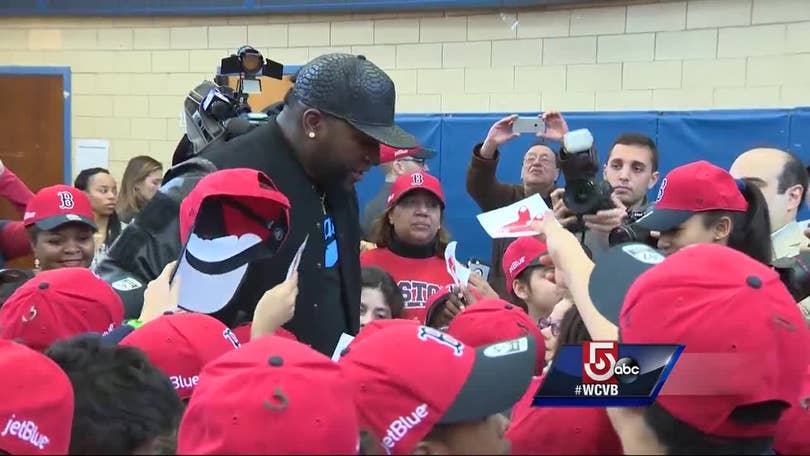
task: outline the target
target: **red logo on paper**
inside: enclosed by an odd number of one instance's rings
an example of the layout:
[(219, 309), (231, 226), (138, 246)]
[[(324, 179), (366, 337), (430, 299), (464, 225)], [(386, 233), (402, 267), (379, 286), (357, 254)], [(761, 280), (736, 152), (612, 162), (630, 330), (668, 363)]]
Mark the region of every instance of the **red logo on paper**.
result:
[(533, 221), (538, 221), (543, 219), (543, 214), (539, 214), (533, 218), (528, 207), (523, 206), (518, 209), (517, 215), (517, 220), (504, 225), (498, 230), (502, 233), (520, 233), (529, 230)]
[(583, 364), (582, 383), (589, 384), (618, 383), (614, 375), (614, 371), (618, 358), (618, 342), (583, 342), (582, 347)]

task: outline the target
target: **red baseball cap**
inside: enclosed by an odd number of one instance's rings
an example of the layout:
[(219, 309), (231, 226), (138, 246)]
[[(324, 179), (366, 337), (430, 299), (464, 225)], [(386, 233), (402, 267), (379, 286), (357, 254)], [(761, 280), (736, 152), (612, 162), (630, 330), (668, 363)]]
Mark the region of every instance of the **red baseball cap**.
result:
[(180, 313), (164, 315), (143, 325), (122, 339), (120, 344), (137, 347), (145, 353), (152, 363), (168, 376), (181, 399), (189, 399), (198, 381), (201, 370), (207, 363), (232, 350), (239, 347), (240, 341), (231, 330), (218, 320), (205, 314)]
[(740, 191), (736, 180), (725, 170), (706, 161), (697, 161), (673, 169), (662, 181), (655, 206), (637, 221), (640, 226), (655, 231), (668, 231), (677, 227), (698, 212), (719, 210), (745, 212), (748, 208), (748, 203)]
[(339, 364), (301, 343), (275, 336), (267, 336), (242, 345), (239, 349), (227, 353), (205, 366), (179, 427), (177, 454), (357, 454), (359, 447), (359, 432), (351, 385)]
[(536, 322), (521, 308), (501, 299), (487, 299), (477, 302), (467, 307), (452, 319), (446, 330), (448, 334), (468, 345), (475, 348), (500, 342), (519, 338), (525, 336), (533, 336), (537, 345), (536, 354), (535, 374), (540, 374), (545, 366), (545, 342)]
[(289, 201), (274, 185), (265, 174), (251, 169), (237, 168), (218, 171), (204, 176), (180, 205), (180, 235), (185, 244), (177, 265), (176, 276), (180, 278), (179, 299), (181, 308), (189, 311), (210, 314), (220, 311), (231, 301), (246, 273), (250, 262), (273, 257), (286, 238), (289, 230)]
[(51, 230), (66, 223), (77, 222), (88, 225), (96, 231), (97, 227), (94, 220), (94, 216), (88, 196), (82, 191), (74, 187), (61, 184), (43, 188), (33, 195), (26, 206), (23, 222), (26, 227), (33, 225), (42, 230)]
[(512, 410), (511, 420), (507, 429), (506, 436), (510, 442), (511, 454), (560, 454), (583, 455), (623, 454), (623, 447), (606, 413), (606, 408), (584, 407), (535, 407), (531, 406), (535, 394), (545, 377), (535, 377), (523, 397), (515, 405)]
[(521, 237), (510, 243), (503, 255), (502, 260), (502, 265), (506, 279), (506, 286), (507, 292), (511, 294), (513, 290), (513, 281), (518, 275), (528, 267), (540, 265), (540, 257), (544, 255), (548, 250), (545, 243), (531, 236)]
[(391, 208), (403, 197), (410, 192), (417, 190), (424, 190), (429, 192), (439, 199), (444, 208), (445, 202), (445, 197), (442, 189), (441, 184), (437, 178), (429, 174), (421, 172), (417, 172), (400, 176), (392, 185), (387, 201), (387, 208)]
[(807, 453), (810, 448), (810, 436), (807, 431), (810, 427), (810, 365), (805, 375), (803, 390), (799, 400), (794, 403), (792, 407), (785, 411), (782, 415), (778, 424), (773, 446), (775, 452), (782, 455)]
[(482, 420), (491, 415), (507, 410), (523, 395), (531, 380), (535, 362), (535, 342), (527, 337), (475, 349), (436, 329), (418, 325), (399, 325), (372, 334), (353, 346), (339, 361), (355, 384), (356, 404), (361, 427), (369, 431), (387, 454), (410, 454), (421, 439), (437, 424), (452, 424)]
[(394, 148), (380, 143), (380, 163), (391, 162), (403, 158), (410, 157), (423, 160), (427, 160), (435, 157), (436, 153), (434, 150), (429, 149), (419, 146), (412, 148), (402, 149), (404, 148)]
[(440, 310), (449, 296), (453, 293), (454, 284), (448, 284), (432, 293), (428, 298), (425, 304), (425, 319), (424, 324), (429, 327), (434, 315), (434, 314)]
[(358, 333), (352, 340), (341, 355), (342, 356), (350, 350), (352, 346), (370, 336), (382, 330), (403, 325), (417, 326), (421, 324), (419, 321), (411, 319), (404, 319), (398, 318), (396, 319), (377, 319), (363, 326)]
[[(236, 335), (238, 340), (242, 343), (248, 343), (251, 339), (252, 322), (250, 322), (245, 324), (238, 326), (232, 329), (233, 333)], [(287, 330), (280, 326), (273, 334), (273, 335), (290, 339), (296, 341), (298, 340), (296, 336), (291, 332)]]
[(43, 351), (55, 341), (88, 332), (107, 333), (123, 322), (124, 308), (120, 297), (105, 281), (94, 275), (92, 271), (86, 268), (61, 268), (52, 270), (42, 271), (26, 282), (12, 294), (0, 309), (0, 337), (17, 341), (39, 351)]
[(49, 358), (20, 344), (0, 339), (0, 371), (5, 372), (0, 378), (0, 391), (4, 392), (0, 407), (0, 450), (9, 454), (68, 454), (71, 436), (74, 410), (74, 394), (70, 380), (61, 368)]
[[(657, 400), (658, 404), (674, 417), (707, 434), (725, 437), (759, 437), (773, 435), (776, 422), (747, 427), (729, 419), (736, 407), (774, 400), (792, 406), (800, 394), (810, 357), (810, 333), (799, 308), (775, 271), (738, 250), (715, 244), (696, 244), (682, 249), (664, 259), (650, 247), (642, 244), (626, 244), (606, 251), (597, 262), (590, 280), (590, 295), (604, 316), (616, 322), (615, 316), (602, 306), (605, 299), (617, 295), (624, 297), (618, 322), (622, 343), (676, 343), (685, 345), (685, 349)], [(723, 395), (689, 395), (669, 393), (668, 386), (700, 383), (706, 379), (722, 379)], [(714, 360), (721, 354), (728, 363), (703, 363), (697, 374), (684, 360), (695, 354), (700, 356), (711, 355)], [(739, 368), (745, 372), (732, 372), (728, 364)], [(691, 378), (700, 374), (703, 380)]]

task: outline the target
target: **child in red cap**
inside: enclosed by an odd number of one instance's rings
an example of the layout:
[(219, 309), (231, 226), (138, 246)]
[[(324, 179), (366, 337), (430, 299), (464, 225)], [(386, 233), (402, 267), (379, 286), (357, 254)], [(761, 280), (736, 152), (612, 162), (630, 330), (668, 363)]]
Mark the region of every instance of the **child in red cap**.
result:
[(55, 341), (72, 337), (86, 332), (108, 333), (123, 322), (124, 309), (119, 295), (104, 281), (85, 268), (63, 268), (41, 272), (14, 292), (0, 310), (0, 336), (5, 339), (16, 340), (38, 351), (43, 351)]
[(562, 289), (546, 278), (546, 274), (553, 271), (553, 267), (540, 264), (540, 258), (548, 253), (546, 244), (534, 237), (521, 237), (511, 243), (505, 251), (502, 263), (506, 280), (506, 289), (514, 301), (524, 303), (528, 314), (535, 322), (544, 317), (548, 317), (554, 307), (563, 297)]
[(24, 346), (10, 341), (0, 340), (0, 369), (3, 373), (0, 377), (0, 453), (11, 454), (35, 454), (39, 455), (58, 454), (67, 454), (69, 449), (74, 409), (74, 393), (69, 379), (59, 366), (47, 357)]
[(765, 264), (770, 264), (773, 255), (770, 234), (770, 224), (766, 201), (761, 192), (754, 184), (746, 180), (736, 180), (725, 170), (706, 161), (696, 161), (673, 169), (662, 181), (657, 200), (652, 209), (635, 223), (659, 234), (658, 247), (668, 255), (686, 246), (701, 242), (725, 245), (738, 250)]
[(249, 342), (206, 365), (180, 425), (177, 450), (177, 454), (357, 454), (359, 446), (359, 433), (351, 386), (340, 365), (301, 343), (271, 335)]
[(473, 452), (484, 454), (508, 454), (508, 443), (504, 437), (506, 421), (501, 412), (509, 409), (524, 393), (534, 371), (536, 356), (536, 345), (532, 337), (524, 337), (475, 349), (436, 329), (419, 325), (399, 324), (386, 327), (349, 346), (339, 362), (354, 383), (357, 410), (361, 427), (372, 435), (380, 449), (387, 454), (469, 454)]
[(648, 245), (626, 244), (604, 252), (591, 273), (590, 293), (598, 310), (610, 320), (618, 323), (621, 342), (633, 344), (682, 343), (685, 347), (654, 405), (640, 409), (618, 408), (607, 411), (627, 453), (704, 454), (763, 454), (772, 448), (778, 420), (785, 410), (798, 405), (810, 360), (810, 333), (794, 300), (775, 271), (738, 250), (715, 244), (698, 244), (686, 247), (665, 258)]

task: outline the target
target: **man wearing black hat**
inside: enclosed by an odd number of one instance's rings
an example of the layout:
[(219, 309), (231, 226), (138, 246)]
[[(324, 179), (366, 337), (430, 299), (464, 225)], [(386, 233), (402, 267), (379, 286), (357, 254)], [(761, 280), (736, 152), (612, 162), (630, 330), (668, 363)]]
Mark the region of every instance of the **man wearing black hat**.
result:
[(301, 341), (330, 356), (342, 331), (352, 335), (359, 330), (360, 266), (359, 261), (360, 234), (358, 203), (354, 185), (370, 167), (379, 163), (380, 143), (397, 148), (411, 148), (417, 145), (415, 138), (394, 124), (395, 88), (390, 78), (365, 57), (346, 54), (329, 54), (318, 57), (301, 68), (280, 112), (266, 123), (242, 135), (204, 150), (196, 157), (170, 170), (160, 191), (139, 216), (121, 235), (98, 271), (124, 298), (128, 319), (139, 315), (145, 285), (159, 274), (165, 264), (176, 259), (181, 251), (177, 218), (180, 202), (202, 176), (216, 169), (249, 168), (265, 172), (290, 202), (290, 234), (273, 257), (251, 263), (230, 304), (213, 315), (232, 327), (250, 319), (256, 304), (265, 291), (283, 280), (297, 249), (308, 235), (308, 241), (299, 266), (299, 290), (294, 318), (285, 326)]

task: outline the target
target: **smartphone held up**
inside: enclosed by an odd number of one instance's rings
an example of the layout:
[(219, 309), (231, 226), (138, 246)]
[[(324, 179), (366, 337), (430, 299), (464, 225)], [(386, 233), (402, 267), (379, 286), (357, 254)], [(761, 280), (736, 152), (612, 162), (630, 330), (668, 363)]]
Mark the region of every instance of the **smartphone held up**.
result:
[(543, 132), (546, 130), (545, 122), (541, 118), (535, 117), (517, 117), (512, 124), (512, 132), (520, 134), (535, 134)]

